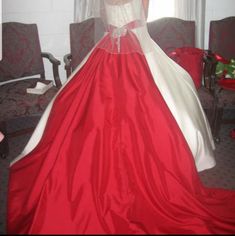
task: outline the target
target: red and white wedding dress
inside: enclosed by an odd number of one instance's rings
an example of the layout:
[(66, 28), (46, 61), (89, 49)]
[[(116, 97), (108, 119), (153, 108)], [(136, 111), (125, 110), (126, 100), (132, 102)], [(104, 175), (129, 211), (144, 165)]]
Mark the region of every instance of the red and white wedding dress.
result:
[(111, 4), (109, 0), (103, 0), (106, 12), (107, 32), (81, 64), (48, 107), (41, 119), (32, 137), (20, 156), (13, 161), (10, 170), (8, 198), (7, 230), (9, 234), (153, 234), (167, 233), (197, 234), (206, 233), (235, 233), (235, 191), (205, 188), (200, 181), (198, 171), (214, 167), (213, 150), (214, 146), (208, 123), (201, 107), (192, 79), (183, 69), (166, 56), (151, 39), (147, 32), (141, 0), (131, 0), (122, 4)]

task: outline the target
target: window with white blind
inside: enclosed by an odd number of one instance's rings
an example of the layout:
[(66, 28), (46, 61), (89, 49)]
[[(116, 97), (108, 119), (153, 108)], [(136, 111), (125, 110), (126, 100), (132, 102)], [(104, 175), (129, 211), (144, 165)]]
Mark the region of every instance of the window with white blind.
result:
[[(147, 21), (149, 22), (163, 17), (175, 17), (180, 18), (184, 20), (194, 20), (196, 23), (196, 38), (197, 46), (203, 48), (204, 37), (205, 17), (205, 0), (149, 0), (149, 8), (148, 17)], [(94, 3), (99, 2), (96, 0), (75, 0), (75, 22), (79, 22), (84, 20), (91, 16), (90, 6)]]
[(174, 17), (175, 15), (175, 0), (150, 0), (149, 3), (149, 9), (147, 22), (148, 20), (149, 22), (163, 17)]

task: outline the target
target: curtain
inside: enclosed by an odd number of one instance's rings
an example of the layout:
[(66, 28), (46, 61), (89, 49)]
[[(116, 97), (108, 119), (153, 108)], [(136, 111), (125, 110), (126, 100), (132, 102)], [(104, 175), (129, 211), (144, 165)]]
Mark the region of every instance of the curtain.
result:
[(163, 17), (171, 17), (175, 15), (175, 0), (149, 0), (148, 18), (147, 20), (150, 22)]
[[(162, 17), (167, 16), (169, 17), (174, 16), (175, 9), (174, 6), (174, 2), (177, 0), (149, 0), (149, 4), (148, 21), (152, 21), (156, 19), (158, 19)], [(74, 22), (80, 22), (84, 20), (89, 18), (94, 17), (94, 12), (92, 12), (91, 7), (95, 5), (96, 3), (96, 8), (99, 9), (99, 1), (95, 0), (74, 0)]]
[(75, 4), (74, 9), (74, 22), (80, 22), (86, 19), (93, 17), (97, 17), (99, 15), (95, 15), (99, 13), (94, 13), (93, 8), (96, 4), (96, 9), (99, 9), (99, 1), (95, 0), (75, 0), (74, 3)]
[[(204, 41), (205, 19), (205, 0), (150, 0), (149, 11), (149, 15), (148, 20), (154, 20), (164, 16), (173, 17), (177, 17), (186, 20), (191, 20), (195, 21), (196, 25), (196, 46), (200, 48), (204, 48)], [(75, 0), (75, 4), (74, 21), (76, 22), (80, 22), (86, 19), (97, 16), (99, 15), (94, 15), (94, 12), (91, 11), (91, 7), (95, 4), (97, 5), (97, 9), (99, 9), (99, 1), (95, 0)]]
[(204, 48), (204, 42), (205, 20), (205, 16), (206, 0), (175, 0), (175, 17), (180, 18), (184, 20), (190, 20), (195, 21), (196, 25), (196, 46), (200, 48)]

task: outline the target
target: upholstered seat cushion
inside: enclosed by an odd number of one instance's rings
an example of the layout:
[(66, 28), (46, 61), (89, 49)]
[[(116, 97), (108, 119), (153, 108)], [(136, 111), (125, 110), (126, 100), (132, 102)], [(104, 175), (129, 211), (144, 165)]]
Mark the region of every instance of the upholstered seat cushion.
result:
[(48, 103), (48, 101), (52, 99), (58, 90), (55, 86), (51, 88), (45, 93), (41, 95), (33, 94), (26, 93), (26, 89), (30, 87), (34, 87), (38, 81), (44, 82), (42, 79), (26, 79), (28, 80), (14, 82), (6, 84), (0, 86), (0, 120), (5, 120), (10, 119), (15, 117), (35, 115), (42, 114), (46, 107)]

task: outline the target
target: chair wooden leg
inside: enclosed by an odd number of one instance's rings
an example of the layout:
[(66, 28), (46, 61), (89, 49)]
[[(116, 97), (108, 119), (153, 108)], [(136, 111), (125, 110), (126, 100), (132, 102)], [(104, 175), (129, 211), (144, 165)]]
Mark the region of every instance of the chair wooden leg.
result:
[(222, 122), (223, 114), (223, 107), (218, 108), (218, 106), (215, 113), (215, 118), (213, 126), (213, 130), (212, 131), (214, 139), (216, 143), (219, 143), (220, 141), (219, 133)]
[(0, 158), (5, 159), (9, 153), (8, 139), (6, 130), (6, 126), (5, 122), (1, 121), (3, 122), (0, 122), (0, 129), (1, 131), (4, 135), (5, 136), (3, 140), (2, 141), (1, 143), (0, 141)]
[(204, 109), (205, 113), (211, 128), (212, 131), (213, 127), (213, 126), (215, 118), (215, 112), (213, 108), (209, 108), (211, 109)]
[(209, 123), (212, 133), (214, 132), (214, 126), (216, 118), (216, 114), (217, 108), (215, 101), (209, 108), (204, 108), (205, 113)]

